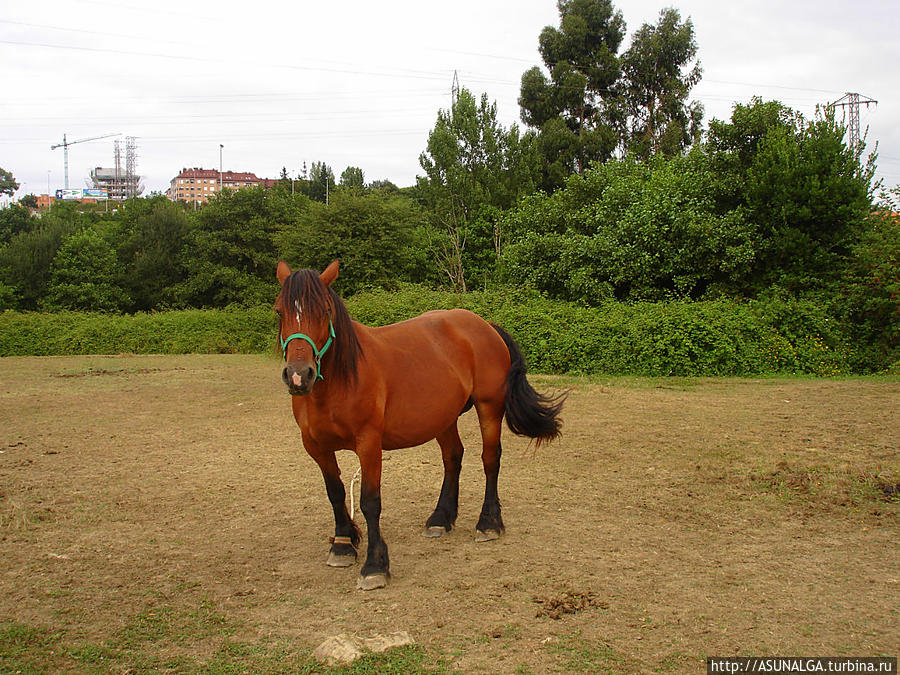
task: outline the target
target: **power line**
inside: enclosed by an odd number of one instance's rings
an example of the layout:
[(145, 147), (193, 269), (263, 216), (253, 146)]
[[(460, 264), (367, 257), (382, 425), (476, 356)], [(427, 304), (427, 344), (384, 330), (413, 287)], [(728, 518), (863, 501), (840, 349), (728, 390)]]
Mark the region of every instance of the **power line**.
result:
[[(10, 40), (0, 40), (0, 44), (48, 49), (80, 51), (84, 52), (146, 57), (216, 64), (230, 63), (221, 59), (129, 50), (56, 44)], [(372, 76), (387, 77), (407, 77), (417, 79), (424, 79), (441, 80), (446, 77), (446, 73), (435, 71), (422, 71), (399, 68), (395, 72), (371, 70), (359, 70), (351, 68), (343, 68), (274, 63), (270, 64), (270, 68)]]
[(803, 91), (828, 94), (836, 94), (836, 90), (829, 90), (805, 87), (801, 87), (785, 85), (768, 84), (734, 81), (728, 81), (703, 78), (701, 81), (712, 84), (720, 84), (761, 88), (769, 88), (782, 89), (794, 91)]
[[(209, 121), (240, 123), (253, 123), (261, 121), (276, 122), (306, 121), (367, 119), (373, 114), (390, 114), (392, 118), (405, 117), (417, 117), (424, 113), (433, 113), (435, 108), (422, 106), (421, 107), (383, 108), (344, 110), (317, 110), (296, 113), (247, 111), (228, 113), (201, 113), (154, 115), (105, 115), (93, 117), (79, 116), (80, 121), (72, 126), (89, 126), (107, 121), (136, 124), (151, 123), (155, 125), (205, 123)], [(28, 126), (49, 126), (61, 121), (69, 120), (68, 116), (51, 116), (53, 117), (8, 118), (0, 123), (0, 127), (17, 127), (24, 122), (33, 123)]]
[(0, 19), (0, 24), (3, 24), (71, 33), (107, 37), (111, 37), (119, 39), (138, 40), (161, 44), (186, 46), (193, 47), (191, 43), (167, 40), (163, 40), (133, 33), (128, 34), (104, 32), (84, 29), (80, 29), (19, 21), (4, 19)]
[[(419, 70), (400, 68), (392, 70), (362, 70), (353, 68), (350, 64), (346, 67), (302, 65), (294, 64), (273, 64), (273, 67), (291, 70), (318, 71), (358, 75), (372, 75), (384, 77), (407, 77), (415, 79), (427, 79), (440, 80), (447, 76), (445, 72)], [(211, 63), (223, 63), (221, 59), (119, 49), (89, 47), (9, 40), (0, 40), (0, 44), (7, 44), (52, 49), (82, 51), (94, 53), (104, 53)], [(707, 79), (701, 81), (707, 84), (781, 89), (789, 91), (835, 94), (835, 90), (829, 90), (806, 87)], [(520, 82), (470, 72), (467, 77), (470, 81), (486, 84), (492, 84), (506, 86), (519, 86)], [(62, 30), (66, 29), (47, 26), (47, 28)], [(468, 52), (457, 52), (463, 54)]]
[[(290, 92), (229, 93), (189, 96), (165, 96), (159, 97), (151, 95), (128, 97), (117, 97), (116, 102), (120, 104), (138, 104), (143, 107), (150, 103), (185, 104), (204, 104), (272, 102), (307, 101), (329, 101), (346, 98), (356, 100), (363, 96), (368, 99), (380, 98), (395, 99), (400, 96), (409, 97), (431, 97), (445, 94), (445, 87), (417, 87), (413, 89), (382, 88), (374, 90), (335, 91), (326, 93), (305, 94)], [(6, 105), (21, 105), (68, 102), (95, 105), (97, 100), (96, 94), (91, 96), (64, 96), (18, 97), (13, 101), (6, 101)]]

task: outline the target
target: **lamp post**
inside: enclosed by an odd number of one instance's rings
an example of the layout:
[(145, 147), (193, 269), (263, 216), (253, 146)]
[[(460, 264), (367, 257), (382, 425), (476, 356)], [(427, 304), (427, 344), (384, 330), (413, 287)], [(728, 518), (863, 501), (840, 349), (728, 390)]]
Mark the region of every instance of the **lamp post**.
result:
[(223, 186), (222, 169), (223, 165), (222, 158), (223, 149), (224, 145), (220, 143), (219, 149), (220, 147), (220, 158), (219, 181), (219, 192), (221, 195)]

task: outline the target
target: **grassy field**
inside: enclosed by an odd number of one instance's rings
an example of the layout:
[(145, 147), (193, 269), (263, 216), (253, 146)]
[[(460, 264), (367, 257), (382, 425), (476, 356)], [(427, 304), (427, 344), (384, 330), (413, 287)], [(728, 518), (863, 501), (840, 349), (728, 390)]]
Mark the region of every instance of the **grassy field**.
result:
[[(900, 608), (899, 565), (900, 383), (897, 379), (747, 379), (534, 378), (539, 388), (571, 388), (562, 441), (539, 450), (506, 431), (499, 490), (508, 532), (495, 543), (472, 540), (484, 488), (475, 417), (468, 413), (460, 424), (466, 452), (458, 527), (439, 541), (421, 536), (441, 484), (441, 459), (435, 443), (386, 455), (382, 525), (395, 574), (388, 588), (366, 594), (354, 589), (357, 570), (325, 567), (332, 518), (319, 471), (303, 451), (274, 356), (160, 356), (0, 358), (0, 673), (147, 673), (332, 672), (312, 658), (312, 650), (327, 637), (343, 633), (365, 637), (408, 630), (417, 644), (366, 658), (340, 672), (585, 673), (703, 673), (707, 655), (896, 655)], [(339, 456), (348, 484), (358, 462), (347, 451)]]

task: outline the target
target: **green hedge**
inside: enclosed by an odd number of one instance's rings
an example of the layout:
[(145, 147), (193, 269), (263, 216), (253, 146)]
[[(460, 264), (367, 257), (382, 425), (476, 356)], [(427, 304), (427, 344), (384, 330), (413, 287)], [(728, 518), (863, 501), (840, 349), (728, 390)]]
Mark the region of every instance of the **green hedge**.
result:
[[(408, 286), (396, 292), (375, 291), (358, 294), (347, 301), (352, 316), (369, 325), (381, 325), (409, 318), (430, 309), (466, 307), (505, 327), (519, 341), (533, 371), (550, 373), (703, 376), (805, 373), (824, 376), (870, 372), (888, 365), (863, 363), (855, 347), (844, 339), (840, 327), (812, 302), (771, 300), (752, 302), (724, 301), (622, 304), (612, 302), (594, 309), (551, 300), (527, 292), (508, 290), (460, 295)], [(6, 312), (0, 315), (0, 356), (141, 353), (272, 353), (275, 339), (274, 315), (270, 307), (230, 310), (191, 310), (131, 315), (112, 315), (68, 312), (51, 314)]]
[(831, 318), (813, 302), (771, 300), (755, 302), (716, 301), (624, 304), (613, 302), (594, 308), (549, 300), (522, 290), (460, 295), (408, 288), (400, 293), (374, 292), (357, 295), (348, 304), (354, 317), (374, 326), (411, 317), (431, 308), (465, 307), (505, 327), (520, 343), (532, 370), (547, 373), (702, 376), (806, 373), (825, 376), (866, 372), (881, 368), (880, 364), (864, 364)]
[(0, 356), (29, 355), (37, 356), (134, 353), (180, 354), (185, 353), (254, 353), (273, 348), (275, 326), (272, 309), (267, 307), (239, 310), (189, 310), (125, 315), (73, 312), (43, 313), (20, 313), (8, 311), (0, 314)]

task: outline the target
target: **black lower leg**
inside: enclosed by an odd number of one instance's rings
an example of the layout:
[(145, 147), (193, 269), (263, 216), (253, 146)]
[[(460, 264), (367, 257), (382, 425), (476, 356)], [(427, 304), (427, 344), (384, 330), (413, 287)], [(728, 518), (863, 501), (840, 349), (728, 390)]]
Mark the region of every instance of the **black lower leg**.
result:
[(501, 449), (498, 445), (495, 460), (485, 462), (486, 485), (484, 502), (476, 529), (482, 532), (493, 531), (501, 534), (505, 530), (501, 515), (501, 507), (498, 494), (498, 482), (500, 463)]
[(361, 570), (361, 576), (365, 577), (376, 574), (384, 574), (390, 577), (388, 550), (380, 532), (381, 498), (379, 492), (366, 490), (365, 485), (362, 491), (360, 503), (361, 509), (366, 519), (368, 535), (368, 547), (366, 560)]
[(426, 522), (426, 527), (441, 527), (450, 532), (456, 520), (458, 512), (459, 479), (462, 465), (462, 448), (460, 447), (458, 453), (444, 460), (444, 476), (440, 495), (434, 511)]
[(332, 541), (331, 552), (338, 556), (356, 556), (361, 537), (359, 529), (350, 517), (346, 507), (346, 495), (344, 486), (339, 476), (326, 475), (325, 480), (328, 497), (333, 509), (335, 522), (335, 534)]

